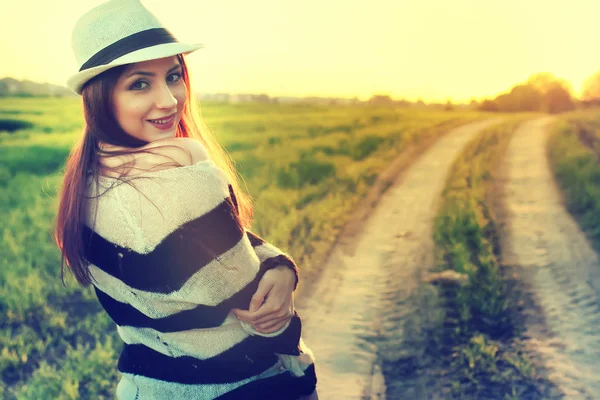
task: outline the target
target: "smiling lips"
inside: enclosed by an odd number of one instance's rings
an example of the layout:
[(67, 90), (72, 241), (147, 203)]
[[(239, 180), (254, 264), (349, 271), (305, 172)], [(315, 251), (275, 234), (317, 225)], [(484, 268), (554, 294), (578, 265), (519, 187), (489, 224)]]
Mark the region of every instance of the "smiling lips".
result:
[(158, 123), (167, 123), (174, 117), (176, 113), (175, 113), (163, 118), (157, 119), (148, 120), (149, 122)]
[(153, 125), (156, 129), (158, 129), (162, 131), (170, 131), (175, 125), (175, 119), (176, 113), (165, 119), (164, 118), (160, 120), (148, 120), (149, 123)]

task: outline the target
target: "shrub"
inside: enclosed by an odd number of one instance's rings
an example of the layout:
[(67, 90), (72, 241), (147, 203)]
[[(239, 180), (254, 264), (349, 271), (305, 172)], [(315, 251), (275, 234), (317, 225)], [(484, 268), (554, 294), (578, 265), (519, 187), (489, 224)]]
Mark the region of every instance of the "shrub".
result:
[(315, 185), (335, 174), (336, 170), (334, 165), (332, 163), (320, 161), (312, 158), (310, 155), (305, 155), (297, 162), (291, 163), (287, 169), (280, 169), (277, 173), (277, 185), (283, 188), (291, 188), (302, 187), (306, 185)]
[(371, 135), (364, 137), (357, 143), (353, 149), (352, 156), (353, 160), (357, 161), (362, 160), (367, 157), (372, 153), (376, 151), (378, 146), (385, 140), (378, 136)]
[(27, 121), (18, 120), (14, 119), (0, 119), (0, 131), (6, 131), (12, 133), (18, 130), (25, 129), (31, 129), (34, 125)]

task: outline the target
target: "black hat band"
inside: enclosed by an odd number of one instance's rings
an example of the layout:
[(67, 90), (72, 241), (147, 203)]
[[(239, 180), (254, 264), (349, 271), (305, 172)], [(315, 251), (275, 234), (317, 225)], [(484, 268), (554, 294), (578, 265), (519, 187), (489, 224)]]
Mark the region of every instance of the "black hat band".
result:
[(102, 65), (105, 65), (122, 56), (137, 50), (161, 44), (178, 42), (170, 32), (163, 28), (154, 28), (133, 34), (117, 41), (101, 50), (83, 64), (79, 71), (81, 71)]

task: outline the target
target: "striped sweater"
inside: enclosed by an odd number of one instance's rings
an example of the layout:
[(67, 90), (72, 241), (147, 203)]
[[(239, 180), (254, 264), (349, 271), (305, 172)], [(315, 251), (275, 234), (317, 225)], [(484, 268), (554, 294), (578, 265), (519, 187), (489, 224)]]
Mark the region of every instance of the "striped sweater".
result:
[(133, 181), (135, 188), (111, 178), (100, 177), (98, 186), (90, 176), (86, 206), (86, 223), (83, 229), (84, 247), (97, 298), (117, 326), (117, 330), (124, 343), (117, 366), (122, 376), (117, 388), (117, 399), (292, 399), (312, 393), (316, 384), (313, 354), (301, 339), (301, 321), (297, 313), (279, 331), (268, 334), (257, 332), (251, 325), (239, 320), (231, 310), (235, 308), (247, 309), (265, 271), (280, 265), (287, 265), (298, 274), (296, 265), (290, 256), (240, 225), (235, 194), (226, 174), (211, 160), (204, 160), (191, 165), (142, 174)]

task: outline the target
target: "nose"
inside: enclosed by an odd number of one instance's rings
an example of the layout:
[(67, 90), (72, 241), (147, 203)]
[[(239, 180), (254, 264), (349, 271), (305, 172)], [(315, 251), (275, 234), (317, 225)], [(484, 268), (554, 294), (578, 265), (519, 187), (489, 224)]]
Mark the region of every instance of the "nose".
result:
[(173, 94), (171, 89), (168, 84), (162, 84), (157, 90), (156, 99), (155, 103), (157, 108), (161, 109), (165, 109), (172, 110), (177, 106), (178, 102), (177, 98)]

